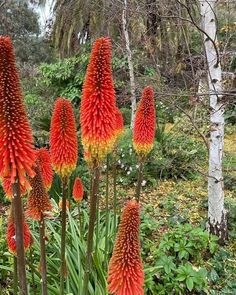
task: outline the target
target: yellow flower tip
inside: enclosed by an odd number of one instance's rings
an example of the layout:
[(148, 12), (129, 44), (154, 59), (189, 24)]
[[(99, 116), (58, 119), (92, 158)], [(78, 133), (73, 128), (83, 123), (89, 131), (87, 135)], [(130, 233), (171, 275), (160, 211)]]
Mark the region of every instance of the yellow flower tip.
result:
[(134, 142), (133, 141), (133, 145), (135, 150), (139, 157), (145, 157), (150, 153), (153, 148), (153, 143), (149, 144), (138, 144)]

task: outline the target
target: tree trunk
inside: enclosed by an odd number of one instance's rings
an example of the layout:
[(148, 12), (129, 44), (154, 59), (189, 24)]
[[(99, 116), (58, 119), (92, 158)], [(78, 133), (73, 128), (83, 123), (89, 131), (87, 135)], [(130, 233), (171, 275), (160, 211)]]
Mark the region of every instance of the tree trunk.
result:
[(130, 48), (129, 36), (128, 32), (127, 23), (127, 0), (124, 0), (124, 7), (122, 13), (122, 23), (123, 31), (125, 39), (126, 51), (127, 51), (128, 63), (130, 79), (131, 96), (130, 101), (131, 99), (131, 129), (133, 129), (135, 112), (136, 110), (136, 102), (135, 87), (134, 72), (132, 58), (132, 54)]
[(227, 222), (226, 213), (224, 207), (224, 190), (223, 186), (222, 163), (224, 136), (224, 106), (221, 101), (222, 95), (222, 89), (221, 78), (222, 74), (218, 51), (217, 48), (216, 25), (216, 21), (214, 9), (216, 1), (212, 1), (200, 0), (200, 5), (202, 21), (202, 28), (206, 34), (204, 34), (204, 43), (208, 68), (208, 80), (210, 96), (210, 107), (211, 111), (210, 120), (210, 139), (209, 162), (208, 193), (208, 222), (207, 226), (210, 232), (218, 236), (220, 243), (224, 243), (227, 237)]

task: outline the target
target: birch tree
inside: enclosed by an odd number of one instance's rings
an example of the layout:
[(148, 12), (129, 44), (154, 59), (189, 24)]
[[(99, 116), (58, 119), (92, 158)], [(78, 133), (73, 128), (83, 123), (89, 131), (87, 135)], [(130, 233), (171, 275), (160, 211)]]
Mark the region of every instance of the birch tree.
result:
[(122, 17), (122, 21), (123, 31), (125, 39), (125, 43), (126, 47), (128, 62), (129, 72), (130, 80), (131, 98), (130, 97), (131, 103), (131, 129), (133, 128), (135, 112), (136, 110), (136, 102), (135, 87), (134, 72), (132, 58), (132, 53), (130, 47), (130, 43), (128, 30), (127, 23), (127, 0), (124, 0), (123, 6)]
[(216, 0), (200, 0), (200, 9), (202, 21), (202, 29), (204, 32), (204, 43), (208, 70), (209, 100), (211, 113), (210, 116), (210, 134), (209, 155), (208, 190), (208, 222), (207, 227), (210, 232), (219, 236), (220, 242), (223, 243), (227, 237), (227, 225), (226, 212), (224, 206), (224, 187), (222, 169), (222, 162), (224, 138), (224, 105), (221, 101), (222, 95), (222, 74), (220, 62), (219, 53), (217, 46), (216, 23), (216, 13), (215, 15)]

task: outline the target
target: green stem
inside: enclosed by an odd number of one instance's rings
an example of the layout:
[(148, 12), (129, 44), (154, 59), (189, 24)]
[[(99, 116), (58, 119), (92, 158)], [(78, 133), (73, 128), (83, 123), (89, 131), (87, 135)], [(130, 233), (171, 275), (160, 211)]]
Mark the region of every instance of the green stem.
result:
[(107, 154), (107, 159), (106, 164), (107, 168), (106, 169), (106, 224), (105, 241), (105, 257), (104, 261), (106, 261), (108, 257), (108, 240), (109, 220), (109, 207), (108, 209), (109, 203), (109, 157)]
[(14, 255), (14, 271), (13, 286), (13, 294), (16, 295), (18, 294), (18, 285), (17, 270), (17, 259)]
[(144, 161), (140, 161), (139, 165), (138, 178), (136, 189), (135, 197), (138, 203), (140, 200), (141, 188), (143, 177), (143, 171), (144, 165)]
[(12, 185), (13, 197), (14, 218), (15, 226), (16, 244), (17, 256), (18, 274), (20, 290), (20, 294), (23, 295), (28, 295), (27, 288), (26, 276), (25, 261), (24, 240), (23, 231), (23, 217), (22, 202), (20, 192), (20, 186), (18, 178), (15, 183)]
[(96, 253), (98, 249), (99, 239), (99, 231), (100, 217), (99, 202), (99, 198), (97, 198), (96, 213), (96, 220), (97, 218), (96, 227)]
[(40, 255), (41, 269), (42, 287), (42, 295), (47, 295), (47, 270), (46, 259), (45, 240), (45, 226), (44, 217), (42, 213), (41, 215), (41, 219), (39, 224), (40, 240)]
[(65, 250), (66, 242), (65, 237), (66, 239), (66, 195), (68, 180), (69, 179), (65, 178), (63, 179), (62, 180), (62, 216), (61, 225), (62, 229), (61, 234), (61, 262), (60, 281), (60, 295), (64, 295), (64, 280), (66, 272)]
[(84, 280), (83, 295), (88, 295), (89, 273), (90, 275), (91, 267), (92, 256), (93, 244), (93, 236), (96, 217), (96, 208), (98, 195), (99, 185), (99, 179), (100, 171), (99, 167), (95, 167), (93, 173), (92, 172), (93, 177), (92, 182), (92, 189), (90, 197), (90, 205), (89, 226), (88, 230), (87, 247), (87, 254), (85, 268), (85, 275)]
[(114, 215), (114, 233), (116, 233), (116, 228), (117, 224), (116, 226), (117, 212), (117, 187), (116, 189), (117, 181), (117, 177), (116, 160), (116, 153), (114, 154), (113, 163), (113, 199)]

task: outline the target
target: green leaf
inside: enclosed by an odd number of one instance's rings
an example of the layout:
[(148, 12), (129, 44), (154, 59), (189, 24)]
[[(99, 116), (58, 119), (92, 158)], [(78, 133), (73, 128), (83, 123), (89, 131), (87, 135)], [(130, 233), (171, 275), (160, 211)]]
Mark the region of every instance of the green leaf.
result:
[(186, 284), (189, 291), (192, 291), (194, 283), (192, 278), (190, 277), (188, 277), (186, 281)]

